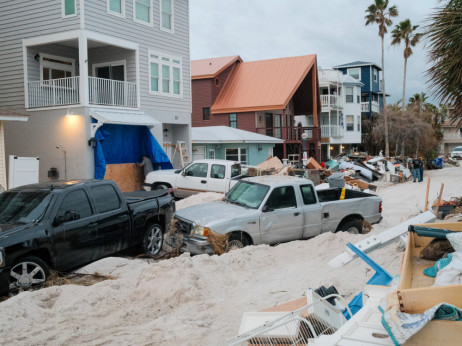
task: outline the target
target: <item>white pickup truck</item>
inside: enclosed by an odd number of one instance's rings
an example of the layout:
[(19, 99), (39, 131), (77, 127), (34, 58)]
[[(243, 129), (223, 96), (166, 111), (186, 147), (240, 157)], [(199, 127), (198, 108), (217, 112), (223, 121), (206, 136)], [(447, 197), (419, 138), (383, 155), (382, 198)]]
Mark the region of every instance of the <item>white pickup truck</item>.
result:
[(364, 219), (372, 224), (381, 221), (382, 201), (379, 196), (357, 191), (339, 188), (316, 191), (312, 182), (308, 179), (284, 176), (262, 176), (242, 179), (229, 191), (224, 200), (188, 207), (178, 211), (174, 214), (176, 233), (170, 243), (175, 246), (182, 244), (181, 251), (196, 254), (215, 252), (207, 238), (213, 232), (228, 236), (227, 250), (248, 245), (271, 244), (309, 238), (327, 232), (347, 231), (353, 233), (362, 233)]
[(208, 159), (194, 161), (182, 170), (163, 170), (150, 172), (146, 177), (145, 182), (143, 186), (145, 190), (150, 190), (172, 188), (174, 196), (178, 198), (184, 198), (200, 192), (213, 192), (226, 193), (237, 183), (242, 176), (241, 167), (240, 163), (235, 161)]

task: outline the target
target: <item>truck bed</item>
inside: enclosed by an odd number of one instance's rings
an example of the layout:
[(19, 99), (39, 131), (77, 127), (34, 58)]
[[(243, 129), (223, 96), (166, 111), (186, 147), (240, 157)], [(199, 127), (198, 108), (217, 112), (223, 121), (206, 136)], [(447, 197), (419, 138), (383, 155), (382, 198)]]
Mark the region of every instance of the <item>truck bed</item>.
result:
[[(341, 195), (342, 189), (343, 188), (333, 188), (329, 189), (317, 191), (318, 197), (320, 202), (326, 202), (339, 200)], [(359, 191), (349, 189), (345, 189), (345, 200), (348, 199), (353, 199), (358, 198), (376, 196), (371, 194)]]

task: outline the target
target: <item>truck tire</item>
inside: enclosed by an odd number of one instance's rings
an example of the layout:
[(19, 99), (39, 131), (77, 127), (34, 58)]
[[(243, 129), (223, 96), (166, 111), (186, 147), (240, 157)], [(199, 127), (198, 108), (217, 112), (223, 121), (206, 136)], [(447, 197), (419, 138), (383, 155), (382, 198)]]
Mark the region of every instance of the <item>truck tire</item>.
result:
[(153, 184), (151, 188), (152, 191), (155, 190), (168, 189), (168, 186), (164, 184), (160, 183), (162, 184)]
[(243, 233), (244, 232), (234, 232), (230, 234), (229, 234), (226, 248), (226, 252), (233, 250), (239, 249), (249, 245), (249, 242), (247, 238)]
[(362, 234), (362, 224), (363, 224), (361, 220), (348, 220), (350, 221), (346, 221), (340, 228), (339, 231), (350, 232), (348, 233), (357, 234)]
[(158, 224), (149, 224), (146, 228), (142, 243), (142, 248), (145, 254), (149, 256), (154, 256), (158, 254), (161, 250), (163, 245), (163, 232), (162, 227)]
[(50, 270), (47, 264), (41, 259), (35, 256), (27, 256), (22, 258), (15, 262), (10, 271), (10, 290), (14, 290), (19, 289), (27, 290), (33, 287), (38, 287), (43, 285), (46, 281), (50, 274)]

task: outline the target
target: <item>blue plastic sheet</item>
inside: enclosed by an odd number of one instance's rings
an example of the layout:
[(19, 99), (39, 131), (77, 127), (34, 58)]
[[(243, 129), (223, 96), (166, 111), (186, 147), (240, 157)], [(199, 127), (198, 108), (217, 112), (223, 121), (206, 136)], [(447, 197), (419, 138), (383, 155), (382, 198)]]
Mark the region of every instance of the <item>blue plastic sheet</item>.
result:
[(97, 141), (94, 153), (95, 167), (95, 179), (104, 179), (107, 164), (138, 163), (142, 161), (142, 156), (145, 155), (151, 159), (154, 169), (172, 169), (173, 167), (167, 155), (146, 126), (119, 125), (111, 124), (105, 124), (97, 130), (95, 137)]

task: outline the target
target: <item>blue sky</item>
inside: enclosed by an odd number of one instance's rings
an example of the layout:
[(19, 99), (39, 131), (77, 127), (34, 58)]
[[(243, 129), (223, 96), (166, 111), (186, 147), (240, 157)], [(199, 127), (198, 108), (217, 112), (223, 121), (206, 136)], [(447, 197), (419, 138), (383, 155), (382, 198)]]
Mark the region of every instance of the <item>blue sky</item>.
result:
[[(317, 54), (319, 66), (325, 68), (357, 60), (374, 62), (381, 65), (381, 46), (377, 25), (364, 27), (365, 10), (373, 0), (330, 0), (326, 1), (312, 0), (190, 0), (190, 30), (191, 60), (220, 56), (239, 55), (246, 61), (310, 54)], [(391, 38), (389, 34), (385, 39), (385, 67), (386, 89), (389, 94), (388, 103), (395, 103), (402, 98), (403, 71), (404, 67), (403, 46), (390, 46)], [(429, 95), (426, 83), (425, 71), (428, 67), (426, 54), (423, 42), (413, 49), (414, 53), (408, 60), (406, 84), (406, 99), (416, 93), (425, 92)], [(436, 0), (411, 1), (407, 0), (391, 0), (389, 4), (398, 6), (399, 14), (389, 31), (401, 21), (409, 18), (413, 25), (420, 25), (422, 30), (428, 16), (440, 3)]]

